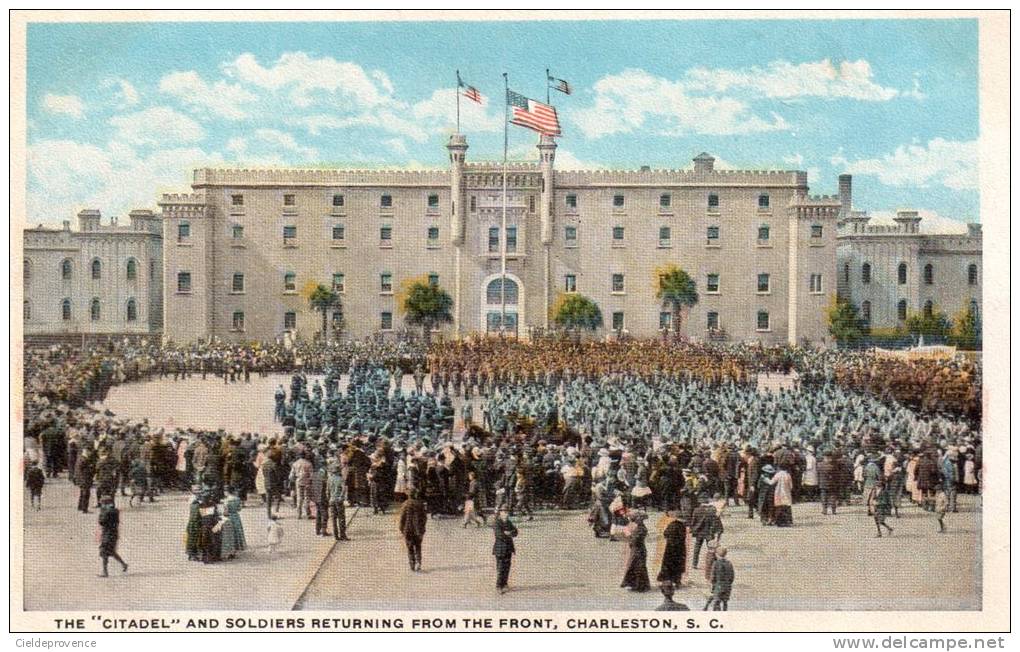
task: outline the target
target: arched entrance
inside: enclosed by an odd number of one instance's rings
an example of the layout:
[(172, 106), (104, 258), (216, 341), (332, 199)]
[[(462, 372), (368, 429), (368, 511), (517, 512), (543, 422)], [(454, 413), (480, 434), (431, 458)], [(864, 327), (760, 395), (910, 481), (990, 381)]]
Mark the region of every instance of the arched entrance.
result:
[[(481, 326), (487, 334), (498, 334), (501, 330), (508, 335), (517, 336), (524, 314), (523, 287), (519, 278), (508, 272), (505, 277), (505, 288), (501, 282), (503, 277), (499, 273), (488, 276), (483, 282), (481, 289)], [(505, 292), (505, 322), (504, 320), (503, 297)]]

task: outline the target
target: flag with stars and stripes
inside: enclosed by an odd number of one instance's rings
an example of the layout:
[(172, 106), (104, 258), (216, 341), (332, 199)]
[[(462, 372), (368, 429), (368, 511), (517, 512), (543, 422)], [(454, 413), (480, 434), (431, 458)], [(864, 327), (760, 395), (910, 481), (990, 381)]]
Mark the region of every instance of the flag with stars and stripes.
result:
[(526, 97), (508, 89), (507, 94), (507, 103), (511, 110), (510, 123), (516, 125), (528, 128), (543, 134), (554, 136), (562, 135), (557, 113), (554, 107)]
[(548, 81), (549, 86), (553, 89), (568, 95), (572, 94), (572, 86), (565, 80), (549, 76)]
[(478, 89), (473, 86), (466, 84), (461, 78), (458, 71), (457, 76), (458, 87), (462, 89), (462, 95), (467, 98), (477, 103), (482, 104), (482, 96), (478, 90)]

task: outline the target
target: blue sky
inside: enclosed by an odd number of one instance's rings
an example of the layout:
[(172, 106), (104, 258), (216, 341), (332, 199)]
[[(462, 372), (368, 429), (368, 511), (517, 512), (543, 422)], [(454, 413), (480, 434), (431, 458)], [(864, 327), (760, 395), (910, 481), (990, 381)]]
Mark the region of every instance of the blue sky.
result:
[[(186, 189), (192, 166), (446, 166), (445, 137), (454, 130), (454, 69), (487, 97), (483, 107), (462, 100), (462, 131), (469, 136), (471, 160), (499, 158), (502, 145), (502, 72), (509, 72), (511, 89), (541, 99), (545, 96), (544, 69), (572, 82), (574, 95), (553, 94), (563, 125), (557, 167), (685, 167), (700, 150), (712, 152), (723, 166), (808, 170), (812, 193), (833, 193), (839, 172), (855, 174), (855, 206), (882, 215), (905, 206), (922, 210), (933, 228), (980, 218), (977, 171), (977, 22), (972, 20), (744, 21), (567, 22), (31, 24), (28, 33), (28, 221), (56, 223), (87, 206), (118, 216), (135, 207), (151, 207), (162, 191)], [(517, 158), (534, 158), (534, 134), (512, 126), (510, 151)]]

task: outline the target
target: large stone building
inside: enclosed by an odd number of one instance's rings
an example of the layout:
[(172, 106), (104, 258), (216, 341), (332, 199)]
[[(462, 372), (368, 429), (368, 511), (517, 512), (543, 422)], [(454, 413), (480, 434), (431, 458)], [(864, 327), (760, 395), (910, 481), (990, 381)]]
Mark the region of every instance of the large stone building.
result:
[[(166, 338), (182, 342), (213, 335), (226, 340), (269, 340), (289, 331), (310, 338), (321, 326), (321, 316), (308, 308), (307, 291), (316, 284), (332, 285), (342, 296), (345, 334), (356, 338), (402, 327), (399, 298), (404, 283), (426, 278), (447, 290), (455, 299), (453, 334), (505, 330), (525, 335), (533, 328), (549, 326), (550, 311), (560, 292), (579, 292), (595, 300), (603, 311), (606, 331), (623, 331), (638, 337), (655, 336), (671, 317), (656, 296), (656, 270), (672, 263), (689, 272), (697, 282), (700, 300), (685, 316), (682, 330), (691, 338), (823, 344), (828, 339), (825, 309), (835, 291), (837, 216), (850, 197), (810, 197), (806, 172), (717, 170), (707, 153), (695, 158), (693, 169), (616, 171), (557, 171), (554, 167), (556, 144), (551, 137), (539, 139), (539, 163), (510, 163), (508, 173), (506, 229), (502, 231), (503, 183), (502, 163), (467, 162), (467, 138), (457, 133), (448, 142), (450, 169), (429, 171), (381, 171), (321, 169), (196, 169), (191, 193), (162, 196)], [(506, 248), (506, 288), (501, 287), (501, 249)]]
[(129, 225), (118, 225), (115, 217), (105, 226), (98, 210), (83, 210), (78, 215), (78, 231), (72, 231), (70, 221), (65, 221), (62, 228), (35, 227), (24, 230), (24, 296), (23, 313), (26, 342), (39, 343), (115, 337), (145, 337), (159, 335), (163, 324), (163, 254), (161, 217), (148, 210), (137, 210), (129, 213)]
[(978, 223), (961, 224), (961, 233), (925, 233), (921, 226), (922, 219), (916, 211), (902, 210), (897, 212), (893, 225), (873, 224), (867, 212), (847, 210), (841, 215), (838, 239), (839, 295), (846, 298), (857, 307), (860, 316), (872, 330), (891, 330), (904, 327), (908, 315), (925, 311), (941, 311), (952, 317), (964, 310), (970, 310), (980, 319), (982, 304), (982, 228)]

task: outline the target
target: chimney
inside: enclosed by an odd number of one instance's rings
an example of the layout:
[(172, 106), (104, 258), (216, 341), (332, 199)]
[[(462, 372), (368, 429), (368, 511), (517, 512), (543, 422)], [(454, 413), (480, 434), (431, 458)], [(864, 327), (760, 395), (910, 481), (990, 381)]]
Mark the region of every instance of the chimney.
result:
[(848, 174), (843, 174), (838, 176), (838, 192), (840, 203), (840, 218), (845, 218), (850, 216), (852, 211), (852, 175)]
[(709, 173), (714, 170), (714, 164), (715, 158), (706, 152), (703, 152), (693, 159), (695, 172)]
[(70, 224), (71, 224), (70, 220), (63, 220), (62, 224), (64, 232), (65, 231), (70, 231)]

